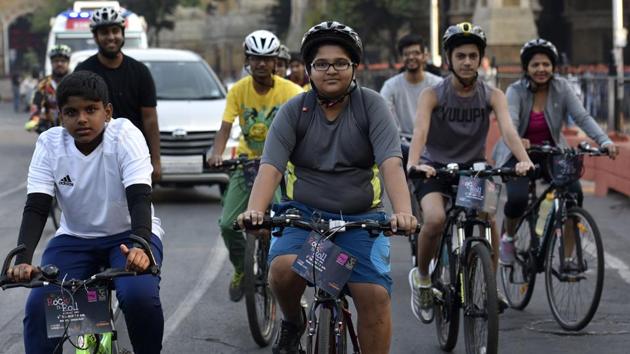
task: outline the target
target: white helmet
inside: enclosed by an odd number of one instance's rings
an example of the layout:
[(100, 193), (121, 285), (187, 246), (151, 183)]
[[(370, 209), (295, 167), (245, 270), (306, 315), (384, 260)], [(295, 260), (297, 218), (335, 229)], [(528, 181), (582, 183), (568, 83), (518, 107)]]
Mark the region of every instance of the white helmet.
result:
[(90, 22), (90, 29), (93, 31), (100, 27), (108, 26), (113, 25), (117, 25), (124, 28), (125, 19), (120, 12), (111, 7), (104, 7), (93, 12)]
[(246, 55), (277, 57), (279, 53), (280, 42), (276, 36), (272, 32), (265, 30), (258, 30), (247, 35), (243, 44), (244, 50)]

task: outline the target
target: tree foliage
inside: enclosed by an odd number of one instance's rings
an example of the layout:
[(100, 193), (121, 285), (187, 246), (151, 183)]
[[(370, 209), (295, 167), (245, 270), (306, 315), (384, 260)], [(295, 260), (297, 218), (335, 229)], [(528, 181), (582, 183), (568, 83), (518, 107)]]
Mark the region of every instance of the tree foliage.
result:
[(318, 12), (318, 16), (311, 16), (307, 19), (311, 25), (323, 20), (338, 20), (354, 28), (360, 35), (367, 52), (376, 48), (388, 48), (390, 58), (396, 58), (396, 43), (402, 30), (417, 30), (419, 26), (419, 20), (422, 14), (428, 10), (426, 1), (416, 0), (340, 0), (336, 1), (327, 1), (326, 8), (321, 8)]

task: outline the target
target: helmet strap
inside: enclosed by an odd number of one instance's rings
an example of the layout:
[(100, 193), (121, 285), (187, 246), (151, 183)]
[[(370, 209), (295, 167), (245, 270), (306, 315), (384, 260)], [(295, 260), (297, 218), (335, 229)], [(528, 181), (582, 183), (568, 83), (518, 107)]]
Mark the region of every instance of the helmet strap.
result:
[(449, 71), (451, 71), (453, 75), (463, 87), (464, 89), (468, 89), (474, 86), (477, 80), (478, 76), (478, 72), (475, 72), (475, 74), (474, 78), (470, 79), (465, 79), (460, 76), (453, 70), (452, 65), (449, 64)]
[(538, 84), (533, 80), (529, 74), (525, 73), (524, 76), (525, 84), (528, 89), (533, 93), (535, 93), (541, 89), (545, 88), (549, 86), (549, 84), (554, 77), (553, 72), (550, 78), (546, 83), (542, 85)]

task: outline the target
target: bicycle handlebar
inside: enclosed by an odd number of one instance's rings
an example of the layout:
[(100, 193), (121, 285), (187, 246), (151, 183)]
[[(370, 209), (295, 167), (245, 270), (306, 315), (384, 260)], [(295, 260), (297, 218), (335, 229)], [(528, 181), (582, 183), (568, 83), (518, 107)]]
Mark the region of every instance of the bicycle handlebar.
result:
[[(265, 216), (261, 225), (252, 225), (246, 222), (246, 230), (269, 229), (277, 227), (283, 228), (286, 227), (295, 227), (322, 233), (336, 228), (345, 229), (363, 229), (373, 234), (378, 234), (382, 232), (392, 232), (390, 221), (382, 222), (368, 219), (364, 220), (354, 221), (330, 220), (331, 221), (321, 220), (307, 220), (302, 217), (300, 211), (289, 209), (287, 213), (277, 216)], [(242, 229), (235, 220), (233, 224), (233, 229), (238, 231)], [(417, 225), (414, 233), (420, 232), (420, 225)], [(395, 234), (402, 234), (403, 230), (398, 229)]]
[(211, 169), (216, 170), (231, 170), (237, 167), (248, 163), (251, 162), (259, 160), (260, 159), (253, 158), (255, 159), (251, 159), (246, 155), (240, 155), (240, 156), (234, 159), (229, 159), (221, 161), (221, 165), (215, 166), (209, 166)]
[[(412, 166), (408, 172), (408, 176), (412, 178), (429, 179), (427, 178), (450, 179), (460, 176), (471, 176), (485, 178), (494, 176), (507, 177), (519, 177), (515, 168), (505, 167), (481, 170), (478, 171), (470, 169), (463, 169), (461, 170), (452, 166), (441, 168), (435, 168), (436, 175), (432, 177), (427, 177), (426, 173), (415, 166)], [(534, 177), (538, 171), (538, 167), (535, 168), (528, 171), (526, 176), (530, 177)]]
[(600, 148), (592, 147), (587, 141), (583, 141), (578, 144), (577, 148), (562, 148), (550, 145), (551, 144), (535, 145), (531, 145), (527, 150), (528, 153), (540, 153), (552, 155), (569, 154), (585, 155), (594, 156), (601, 156), (609, 154), (609, 149), (606, 147), (598, 147)]
[(25, 244), (20, 244), (9, 252), (3, 263), (2, 272), (0, 275), (0, 287), (4, 290), (17, 287), (32, 288), (40, 287), (51, 284), (67, 287), (72, 287), (88, 285), (98, 281), (110, 280), (116, 277), (123, 276), (131, 276), (148, 274), (155, 275), (160, 275), (160, 269), (155, 260), (154, 256), (148, 243), (145, 239), (139, 236), (131, 234), (129, 238), (139, 245), (148, 256), (150, 264), (146, 270), (140, 273), (132, 271), (128, 271), (122, 268), (108, 268), (100, 272), (95, 274), (84, 280), (79, 280), (75, 279), (64, 281), (58, 280), (59, 270), (55, 265), (46, 265), (37, 267), (38, 274), (29, 281), (16, 283), (10, 281), (6, 274), (10, 263), (15, 256), (25, 251), (26, 249)]

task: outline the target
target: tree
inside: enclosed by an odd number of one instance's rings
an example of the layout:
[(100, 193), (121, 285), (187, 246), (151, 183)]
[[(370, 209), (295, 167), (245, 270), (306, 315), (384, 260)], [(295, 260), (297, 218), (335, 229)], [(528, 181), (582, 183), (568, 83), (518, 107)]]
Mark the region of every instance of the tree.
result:
[(173, 29), (175, 24), (172, 18), (177, 5), (182, 1), (178, 0), (154, 0), (150, 1), (142, 0), (126, 0), (124, 6), (128, 9), (145, 18), (148, 28), (148, 32), (151, 34), (150, 39), (152, 45), (156, 46), (160, 46), (159, 34), (164, 29)]
[[(388, 48), (390, 64), (397, 55), (396, 44), (401, 30), (408, 28), (417, 28), (418, 21), (426, 5), (426, 1), (412, 0), (340, 0), (326, 2), (326, 9), (321, 9), (318, 21), (334, 19), (341, 21), (355, 29), (360, 35), (366, 51), (376, 48)], [(364, 61), (369, 62), (369, 55)], [(335, 14), (332, 18), (330, 14)]]

